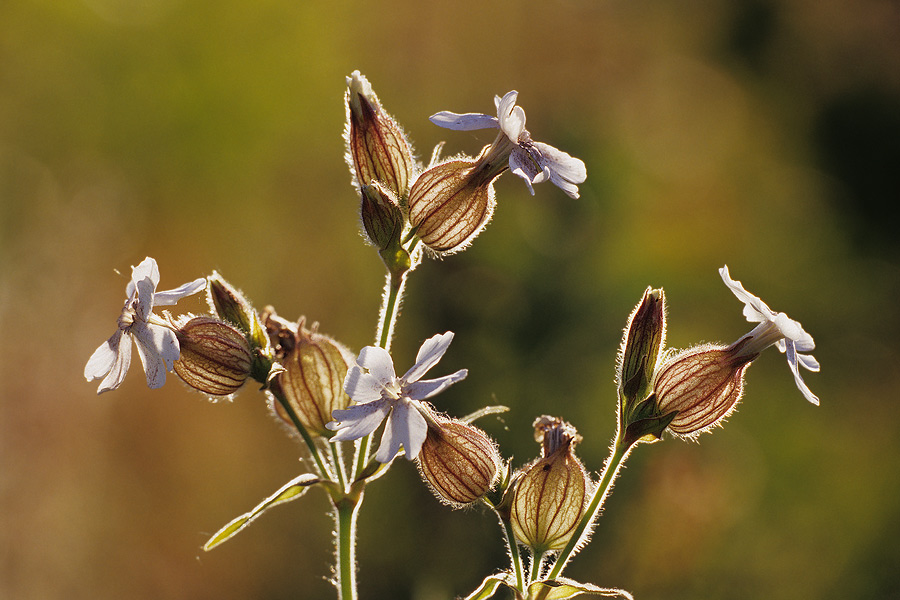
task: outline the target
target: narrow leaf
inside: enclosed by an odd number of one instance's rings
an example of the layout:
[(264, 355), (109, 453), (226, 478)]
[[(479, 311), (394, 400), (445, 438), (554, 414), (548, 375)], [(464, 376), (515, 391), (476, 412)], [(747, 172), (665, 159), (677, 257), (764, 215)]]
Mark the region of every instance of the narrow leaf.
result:
[(512, 576), (508, 573), (500, 573), (500, 574), (488, 576), (477, 589), (463, 599), (466, 600), (485, 600), (493, 596), (501, 584), (513, 589), (516, 594), (516, 598), (521, 598), (521, 596), (514, 588), (509, 581)]
[(544, 587), (549, 589), (549, 593), (542, 597), (546, 600), (565, 600), (582, 595), (625, 598), (627, 600), (634, 600), (633, 596), (627, 591), (614, 588), (603, 588), (590, 584), (580, 583), (564, 577), (552, 580), (535, 581), (528, 586), (528, 598), (537, 598)]
[(230, 522), (209, 539), (203, 547), (203, 551), (209, 551), (230, 538), (243, 529), (264, 512), (273, 507), (296, 499), (303, 495), (311, 486), (321, 482), (318, 478), (311, 474), (303, 474), (292, 480), (251, 510)]

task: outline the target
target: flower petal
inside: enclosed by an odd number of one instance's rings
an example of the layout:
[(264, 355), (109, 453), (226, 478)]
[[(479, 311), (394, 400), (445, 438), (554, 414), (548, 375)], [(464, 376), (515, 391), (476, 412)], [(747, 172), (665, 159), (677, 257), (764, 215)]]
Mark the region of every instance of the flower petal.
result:
[(786, 352), (787, 362), (794, 376), (797, 387), (808, 401), (818, 406), (820, 403), (818, 398), (809, 388), (805, 383), (799, 371), (797, 356), (793, 343), (788, 342)]
[(132, 268), (132, 278), (126, 288), (126, 296), (131, 297), (134, 292), (136, 283), (149, 277), (152, 285), (152, 289), (155, 289), (159, 282), (160, 277), (157, 263), (152, 257), (147, 257), (137, 266)]
[(376, 454), (376, 460), (383, 463), (390, 462), (397, 453), (401, 445), (405, 450), (407, 460), (411, 460), (418, 456), (427, 434), (427, 424), (424, 418), (410, 401), (403, 401), (396, 403), (391, 414), (388, 418), (379, 448)]
[(401, 379), (406, 383), (410, 383), (418, 381), (428, 370), (438, 363), (446, 351), (454, 336), (453, 332), (447, 332), (433, 336), (425, 341), (420, 348), (417, 354), (416, 363)]
[(430, 380), (423, 380), (409, 384), (404, 387), (404, 392), (407, 397), (413, 400), (424, 400), (433, 396), (443, 391), (453, 384), (466, 378), (467, 374), (467, 369), (462, 369), (453, 374), (436, 379)]
[(334, 420), (326, 424), (326, 428), (337, 431), (336, 435), (332, 437), (330, 441), (347, 441), (357, 439), (373, 432), (390, 412), (391, 403), (382, 399), (376, 401), (352, 406), (346, 409), (332, 411), (332, 416)]
[(383, 384), (377, 378), (370, 374), (364, 372), (362, 368), (357, 365), (349, 369), (345, 378), (343, 386), (344, 391), (356, 402), (361, 404), (373, 402), (381, 399), (384, 388)]
[(103, 378), (98, 388), (98, 394), (115, 389), (120, 386), (130, 365), (131, 351), (131, 340), (122, 330), (118, 330), (115, 334), (95, 350), (85, 367), (84, 374), (88, 381)]
[(775, 314), (760, 298), (746, 291), (740, 281), (731, 280), (727, 265), (719, 269), (720, 275), (727, 286), (734, 294), (737, 298), (745, 304), (743, 313), (746, 319), (751, 322), (761, 322), (764, 320), (774, 320)]
[(514, 90), (504, 95), (499, 101), (494, 100), (497, 105), (497, 114), (499, 121), (499, 127), (513, 143), (518, 143), (521, 135), (525, 130), (525, 123), (526, 119), (524, 111), (521, 107), (516, 106), (518, 92)]
[(495, 117), (490, 115), (478, 113), (469, 113), (461, 114), (448, 111), (441, 111), (428, 118), (434, 124), (449, 129), (461, 131), (466, 131), (495, 128), (499, 128), (499, 120)]
[(549, 175), (549, 180), (572, 198), (579, 198), (579, 191), (576, 184), (583, 183), (587, 177), (585, 164), (580, 160), (552, 146), (538, 142), (532, 144), (540, 153), (539, 163)]
[(543, 181), (549, 174), (542, 171), (537, 163), (532, 158), (527, 151), (518, 147), (511, 152), (509, 162), (511, 172), (525, 180), (527, 186), (531, 195), (535, 195), (532, 183)]
[(392, 359), (389, 353), (385, 349), (375, 346), (367, 346), (362, 349), (359, 354), (357, 360), (357, 364), (368, 371), (370, 375), (376, 379), (384, 386), (393, 383), (396, 378)]
[(136, 321), (131, 330), (138, 348), (138, 352), (147, 378), (148, 387), (155, 389), (163, 386), (166, 378), (166, 371), (171, 371), (174, 363), (180, 357), (180, 348), (175, 332), (166, 327), (157, 325), (149, 325)]
[(167, 305), (173, 305), (183, 298), (197, 293), (205, 289), (207, 282), (206, 278), (199, 278), (191, 282), (186, 283), (179, 287), (174, 289), (155, 293), (153, 299), (154, 306)]

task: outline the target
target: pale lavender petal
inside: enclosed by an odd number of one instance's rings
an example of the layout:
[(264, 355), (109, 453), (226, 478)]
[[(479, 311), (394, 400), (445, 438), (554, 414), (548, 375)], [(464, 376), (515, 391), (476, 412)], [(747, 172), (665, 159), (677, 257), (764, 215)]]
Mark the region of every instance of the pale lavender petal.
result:
[(775, 313), (758, 297), (746, 291), (740, 281), (731, 280), (727, 265), (719, 269), (719, 273), (725, 283), (738, 299), (745, 304), (743, 312), (746, 319), (751, 322), (760, 322), (774, 319)]
[(466, 131), (495, 128), (499, 128), (499, 120), (495, 117), (490, 115), (478, 113), (469, 113), (461, 114), (448, 111), (441, 111), (428, 118), (434, 124), (449, 129), (461, 131)]
[(793, 343), (788, 343), (786, 354), (788, 364), (794, 376), (795, 382), (798, 388), (807, 400), (818, 406), (820, 403), (818, 398), (809, 388), (805, 383), (799, 371), (797, 356)]
[(819, 372), (820, 368), (820, 365), (816, 359), (812, 355), (802, 354), (797, 353), (797, 357), (799, 364), (809, 371), (814, 372)]
[(88, 381), (103, 378), (98, 388), (98, 394), (115, 389), (120, 386), (130, 365), (131, 353), (131, 340), (122, 330), (118, 330), (115, 334), (100, 346), (91, 356), (85, 368), (84, 375)]
[(137, 302), (133, 303), (136, 315), (136, 320), (146, 322), (152, 313), (154, 298), (155, 284), (149, 276), (143, 279), (135, 282), (137, 293)]
[(380, 424), (388, 414), (392, 404), (384, 399), (368, 403), (355, 405), (343, 410), (333, 410), (332, 415), (333, 421), (326, 424), (327, 429), (338, 431), (330, 441), (350, 441), (371, 434)]
[(132, 278), (126, 288), (126, 296), (131, 297), (134, 292), (136, 283), (146, 278), (150, 279), (152, 285), (152, 289), (155, 289), (159, 282), (160, 277), (157, 263), (152, 257), (147, 257), (137, 266), (132, 268)]
[(581, 160), (572, 156), (567, 153), (547, 144), (540, 142), (533, 142), (532, 144), (540, 153), (543, 158), (542, 162), (560, 177), (574, 184), (579, 184), (585, 181), (587, 176), (585, 163)]
[(172, 370), (174, 361), (180, 357), (180, 349), (175, 332), (166, 327), (157, 325), (149, 325), (136, 321), (130, 330), (138, 347), (138, 351), (147, 379), (148, 387), (155, 389), (163, 386), (166, 378), (166, 371)]
[(348, 371), (344, 381), (344, 390), (356, 403), (370, 403), (381, 399), (384, 388), (383, 384), (377, 378), (370, 374), (364, 372), (362, 368), (357, 365), (350, 368)]
[(404, 392), (410, 399), (417, 400), (424, 400), (433, 396), (443, 391), (450, 386), (466, 378), (467, 374), (467, 369), (463, 369), (453, 374), (436, 379), (419, 381), (404, 386)]
[(433, 336), (425, 341), (420, 348), (417, 354), (416, 363), (401, 379), (406, 383), (411, 383), (417, 381), (431, 368), (438, 363), (446, 351), (454, 336), (453, 332), (448, 332)]
[(197, 293), (205, 289), (207, 282), (206, 278), (199, 278), (191, 282), (186, 283), (179, 287), (174, 289), (155, 293), (153, 299), (154, 306), (165, 305), (173, 305), (183, 298)]
[(396, 378), (392, 359), (390, 355), (385, 349), (375, 346), (367, 346), (362, 349), (359, 354), (357, 360), (357, 364), (361, 367), (367, 369), (371, 375), (381, 382), (382, 385), (390, 385)]
[(542, 180), (547, 177), (550, 173), (543, 173), (539, 166), (530, 156), (527, 151), (520, 148), (515, 148), (510, 155), (509, 163), (511, 172), (520, 177), (525, 181), (531, 195), (535, 195), (532, 183), (539, 179)]
[(394, 407), (392, 412), (387, 421), (380, 445), (375, 458), (380, 462), (385, 463), (390, 462), (397, 453), (402, 445), (405, 451), (407, 459), (411, 460), (418, 456), (427, 434), (427, 424), (424, 418), (410, 402), (398, 402)]
[(525, 129), (525, 115), (524, 110), (520, 107), (516, 106), (516, 102), (518, 93), (514, 90), (509, 92), (497, 103), (497, 107), (499, 123), (500, 128), (512, 142), (518, 143), (521, 135)]

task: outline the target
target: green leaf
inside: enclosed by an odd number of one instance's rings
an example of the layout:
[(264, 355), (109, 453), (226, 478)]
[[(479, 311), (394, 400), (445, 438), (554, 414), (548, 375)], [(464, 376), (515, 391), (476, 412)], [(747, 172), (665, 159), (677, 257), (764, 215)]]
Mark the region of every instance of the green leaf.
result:
[(517, 591), (511, 582), (512, 576), (510, 573), (500, 573), (500, 574), (488, 576), (477, 589), (463, 599), (466, 600), (485, 600), (492, 597), (498, 589), (500, 585), (504, 585), (515, 591), (517, 600), (521, 598), (521, 594)]
[[(564, 577), (550, 580), (535, 581), (528, 586), (528, 599), (541, 597), (545, 600), (564, 600), (583, 595), (626, 598), (628, 600), (634, 600), (633, 596), (627, 591), (614, 588), (603, 588), (590, 584), (580, 583)], [(544, 588), (548, 588), (549, 592), (542, 596), (540, 594)]]
[(303, 474), (292, 480), (251, 510), (230, 522), (209, 539), (203, 547), (204, 551), (209, 551), (230, 538), (243, 529), (264, 512), (273, 507), (299, 498), (313, 485), (322, 482), (313, 474)]

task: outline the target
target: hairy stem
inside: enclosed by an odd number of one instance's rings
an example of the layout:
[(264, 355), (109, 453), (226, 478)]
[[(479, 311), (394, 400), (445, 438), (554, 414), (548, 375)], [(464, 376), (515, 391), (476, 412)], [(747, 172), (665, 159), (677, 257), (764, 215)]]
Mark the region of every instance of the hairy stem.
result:
[(357, 517), (363, 498), (361, 493), (358, 497), (346, 497), (336, 503), (334, 508), (337, 522), (336, 549), (336, 580), (338, 588), (338, 600), (357, 600), (357, 594), (355, 546)]
[(582, 538), (588, 528), (597, 518), (602, 508), (603, 504), (622, 465), (633, 447), (633, 443), (628, 445), (622, 440), (621, 435), (617, 435), (616, 441), (606, 462), (600, 481), (595, 489), (584, 515), (575, 530), (570, 540), (557, 558), (548, 575), (547, 579), (553, 579), (559, 576), (577, 549), (582, 546)]

